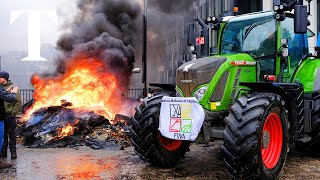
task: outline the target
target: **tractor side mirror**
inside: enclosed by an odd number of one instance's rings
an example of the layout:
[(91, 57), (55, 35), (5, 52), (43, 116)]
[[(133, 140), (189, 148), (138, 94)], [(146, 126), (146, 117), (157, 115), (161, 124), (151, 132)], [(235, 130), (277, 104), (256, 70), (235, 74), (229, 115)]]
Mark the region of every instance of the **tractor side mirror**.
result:
[(307, 6), (303, 5), (297, 5), (295, 6), (294, 15), (294, 33), (297, 34), (302, 34), (307, 33), (308, 19), (308, 13)]
[(189, 23), (188, 26), (188, 32), (187, 45), (190, 46), (195, 45), (195, 24), (193, 23)]

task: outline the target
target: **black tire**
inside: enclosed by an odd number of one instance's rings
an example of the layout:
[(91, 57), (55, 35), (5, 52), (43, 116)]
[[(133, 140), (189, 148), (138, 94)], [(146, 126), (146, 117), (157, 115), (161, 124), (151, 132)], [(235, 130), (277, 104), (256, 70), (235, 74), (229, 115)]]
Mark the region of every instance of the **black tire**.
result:
[(178, 141), (166, 139), (170, 142), (174, 143), (178, 143), (175, 149), (169, 150), (161, 141), (164, 137), (161, 136), (158, 130), (159, 124), (159, 120), (161, 101), (163, 96), (170, 96), (170, 94), (165, 92), (160, 93), (156, 94), (152, 97), (145, 100), (142, 103), (139, 107), (136, 107), (136, 112), (132, 120), (133, 126), (129, 128), (131, 135), (131, 141), (135, 149), (135, 151), (140, 157), (142, 159), (156, 166), (169, 167), (176, 165), (184, 156), (189, 149), (190, 143), (189, 141)]
[(311, 137), (310, 141), (303, 143), (305, 142), (296, 142), (296, 146), (299, 151), (312, 155), (319, 155), (320, 145), (320, 95), (317, 95), (314, 99), (312, 113), (312, 126), (311, 133), (309, 133), (307, 134)]
[[(272, 93), (255, 93), (253, 94), (246, 95), (236, 100), (230, 109), (229, 115), (225, 118), (226, 126), (223, 134), (224, 144), (222, 147), (224, 154), (224, 161), (229, 174), (235, 179), (274, 179), (278, 178), (283, 167), (286, 159), (288, 148), (289, 136), (287, 116), (285, 109), (284, 104), (280, 96)], [(262, 156), (262, 150), (266, 151), (270, 147), (271, 150), (274, 142), (272, 139), (282, 139), (278, 146), (278, 158), (272, 159), (273, 165), (266, 159), (268, 158)], [(273, 126), (279, 128), (275, 132), (279, 132), (277, 136), (273, 135), (272, 131), (263, 130), (266, 124), (271, 123), (278, 122), (279, 126)], [(264, 134), (269, 134), (270, 141), (263, 140), (263, 136), (268, 137)], [(275, 121), (269, 117), (277, 117)], [(282, 138), (275, 138), (281, 135), (282, 133)], [(272, 154), (273, 151), (268, 151)], [(267, 143), (263, 145), (266, 141)]]

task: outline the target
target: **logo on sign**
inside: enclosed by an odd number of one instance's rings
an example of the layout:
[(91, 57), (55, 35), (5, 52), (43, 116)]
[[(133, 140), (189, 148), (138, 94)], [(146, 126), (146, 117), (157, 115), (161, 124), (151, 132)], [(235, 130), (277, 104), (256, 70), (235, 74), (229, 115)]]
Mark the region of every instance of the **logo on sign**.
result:
[(191, 84), (192, 82), (192, 80), (181, 80), (181, 83), (184, 84)]
[(234, 66), (252, 66), (256, 65), (256, 62), (253, 62), (241, 60), (239, 61), (234, 61), (230, 63)]
[[(192, 123), (192, 117), (191, 119), (192, 111), (192, 105), (190, 104), (170, 104), (170, 121), (169, 132), (182, 133), (191, 133)], [(178, 136), (181, 137), (185, 137), (183, 136)]]
[(205, 38), (203, 37), (199, 37), (195, 39), (197, 40), (196, 41), (197, 45), (203, 45), (205, 42)]
[(20, 17), (25, 14), (28, 16), (28, 56), (20, 60), (25, 61), (46, 61), (48, 60), (42, 57), (41, 58), (40, 49), (40, 26), (40, 18), (42, 15), (46, 15), (50, 18), (55, 22), (57, 22), (57, 15), (55, 10), (13, 10), (11, 13), (10, 24), (12, 24)]

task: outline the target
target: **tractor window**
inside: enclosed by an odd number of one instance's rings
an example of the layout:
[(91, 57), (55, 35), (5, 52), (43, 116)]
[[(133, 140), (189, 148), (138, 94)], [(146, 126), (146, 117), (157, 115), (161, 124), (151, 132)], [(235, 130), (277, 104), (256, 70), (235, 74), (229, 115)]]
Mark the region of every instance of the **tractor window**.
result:
[(235, 54), (244, 52), (250, 54), (253, 58), (258, 59), (256, 58), (267, 56), (274, 55), (276, 50), (276, 43), (275, 39), (276, 25), (273, 15), (269, 16), (265, 16), (247, 19), (243, 18), (239, 20), (236, 19), (228, 23), (222, 34), (221, 49), (221, 54)]
[(300, 60), (304, 55), (308, 53), (309, 50), (308, 49), (307, 34), (294, 34), (294, 19), (289, 17), (288, 17), (282, 22), (281, 26), (282, 32), (282, 38), (284, 38), (288, 40), (289, 53), (290, 61), (290, 66), (292, 70), (294, 70)]

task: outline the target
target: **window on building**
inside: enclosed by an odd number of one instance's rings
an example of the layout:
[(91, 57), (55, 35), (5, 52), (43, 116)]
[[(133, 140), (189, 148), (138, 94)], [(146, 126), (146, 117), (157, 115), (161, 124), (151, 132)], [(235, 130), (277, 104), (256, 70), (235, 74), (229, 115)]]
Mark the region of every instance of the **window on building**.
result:
[(262, 11), (262, 0), (235, 0), (235, 6), (239, 7), (239, 14), (244, 14), (253, 12)]
[(160, 71), (160, 80), (163, 84), (164, 83), (166, 79), (165, 74), (165, 72), (164, 71)]
[(317, 24), (318, 26), (318, 32), (320, 32), (320, 1), (318, 1), (317, 4), (317, 10), (318, 16), (317, 14), (318, 20)]

